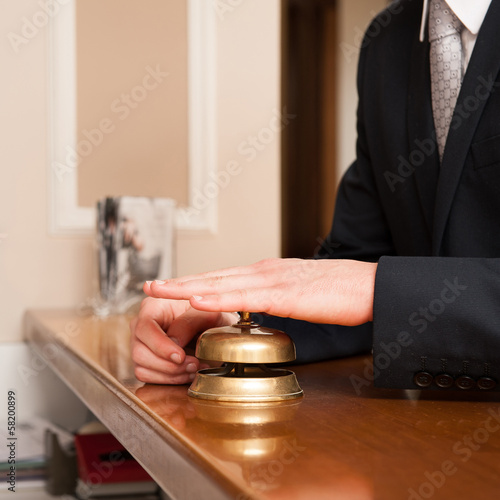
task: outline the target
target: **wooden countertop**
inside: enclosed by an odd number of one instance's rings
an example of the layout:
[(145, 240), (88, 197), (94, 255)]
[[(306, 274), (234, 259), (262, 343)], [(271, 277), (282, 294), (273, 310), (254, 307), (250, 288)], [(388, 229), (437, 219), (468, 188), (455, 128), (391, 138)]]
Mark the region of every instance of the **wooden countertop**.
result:
[(353, 375), (365, 379), (364, 371), (372, 362), (367, 356), (293, 367), (306, 396), (298, 401), (251, 408), (230, 404), (199, 401), (187, 397), (187, 386), (144, 385), (135, 378), (130, 360), (128, 319), (120, 316), (103, 319), (82, 316), (66, 311), (29, 311), (26, 316), (26, 337), (40, 355), (145, 467), (165, 491), (175, 499), (231, 500), (342, 500), (497, 499), (500, 489), (500, 394), (382, 390), (366, 384), (356, 390), (352, 380)]

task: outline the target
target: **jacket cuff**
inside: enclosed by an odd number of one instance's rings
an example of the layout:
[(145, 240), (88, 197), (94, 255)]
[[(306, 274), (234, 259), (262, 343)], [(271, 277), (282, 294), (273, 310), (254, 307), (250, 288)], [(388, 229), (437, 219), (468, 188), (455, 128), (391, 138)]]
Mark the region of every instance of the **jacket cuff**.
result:
[(491, 307), (498, 285), (498, 260), (439, 257), (382, 257), (379, 262), (375, 283), (373, 349), (373, 372), (369, 374), (375, 386), (405, 389), (499, 389), (496, 355), (500, 347), (500, 338), (495, 326), (498, 307)]

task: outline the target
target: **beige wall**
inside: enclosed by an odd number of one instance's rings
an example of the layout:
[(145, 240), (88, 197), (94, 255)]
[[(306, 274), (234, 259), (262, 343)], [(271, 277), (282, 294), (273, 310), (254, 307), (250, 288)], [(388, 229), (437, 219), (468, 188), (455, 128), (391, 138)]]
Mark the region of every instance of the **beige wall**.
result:
[[(55, 237), (48, 234), (47, 218), (47, 29), (42, 27), (24, 44), (17, 44), (12, 34), (22, 36), (23, 18), (30, 20), (42, 10), (37, 0), (0, 0), (0, 32), (5, 39), (0, 46), (0, 62), (4, 76), (0, 81), (2, 112), (0, 116), (0, 191), (2, 207), (0, 214), (0, 316), (2, 320), (0, 339), (4, 341), (21, 339), (21, 315), (26, 308), (76, 307), (91, 296), (94, 270), (92, 237)], [(178, 272), (182, 274), (253, 261), (265, 257), (279, 255), (279, 137), (275, 138), (261, 150), (251, 162), (237, 151), (241, 144), (267, 126), (273, 117), (273, 110), (279, 109), (279, 1), (252, 0), (223, 13), (217, 19), (217, 132), (218, 166), (223, 170), (229, 161), (239, 161), (242, 167), (239, 175), (232, 177), (231, 183), (219, 196), (218, 233), (213, 235), (180, 235), (178, 239)], [(15, 51), (10, 40), (17, 46)]]
[[(92, 237), (55, 237), (48, 234), (47, 215), (47, 50), (46, 27), (34, 28), (26, 44), (19, 42), (25, 18), (30, 20), (41, 11), (38, 0), (0, 0), (0, 32), (5, 39), (0, 48), (0, 62), (4, 76), (0, 80), (1, 112), (0, 117), (0, 268), (0, 316), (2, 320), (0, 340), (20, 340), (22, 312), (27, 308), (76, 307), (92, 295), (94, 265)], [(256, 136), (269, 125), (279, 107), (279, 0), (247, 0), (218, 15), (217, 22), (217, 145), (219, 169), (224, 169), (228, 162), (238, 162), (242, 170), (219, 195), (218, 233), (213, 235), (183, 234), (178, 237), (178, 273), (182, 274), (249, 262), (266, 257), (279, 255), (280, 224), (279, 209), (279, 137), (274, 137), (253, 154), (249, 153), (248, 137)], [(350, 60), (341, 55), (340, 60), (340, 152), (339, 165), (346, 165), (354, 156), (354, 128), (353, 119), (356, 100), (353, 84), (356, 67), (356, 56)], [(356, 29), (364, 29), (370, 9), (377, 10), (385, 2), (362, 0), (353, 1), (341, 0), (342, 36), (347, 43), (355, 44)]]
[(87, 238), (53, 238), (47, 235), (47, 199), (46, 195), (47, 141), (46, 69), (47, 65), (46, 40), (46, 29), (42, 27), (29, 31), (30, 38), (25, 37), (26, 43), (15, 45), (17, 52), (7, 38), (9, 32), (21, 36), (25, 18), (30, 20), (41, 8), (36, 0), (1, 0), (0, 31), (3, 41), (0, 45), (0, 61), (5, 77), (0, 80), (0, 91), (2, 112), (0, 116), (0, 233), (7, 234), (0, 244), (0, 316), (2, 323), (0, 334), (2, 340), (20, 339), (22, 313), (27, 307), (74, 306), (90, 292), (90, 264), (91, 240)]
[(80, 206), (95, 206), (96, 201), (105, 196), (154, 196), (175, 198), (180, 204), (186, 204), (188, 199), (188, 152), (187, 15), (186, 0), (76, 0), (77, 36), (77, 143), (81, 144), (82, 158), (78, 170), (78, 198)]

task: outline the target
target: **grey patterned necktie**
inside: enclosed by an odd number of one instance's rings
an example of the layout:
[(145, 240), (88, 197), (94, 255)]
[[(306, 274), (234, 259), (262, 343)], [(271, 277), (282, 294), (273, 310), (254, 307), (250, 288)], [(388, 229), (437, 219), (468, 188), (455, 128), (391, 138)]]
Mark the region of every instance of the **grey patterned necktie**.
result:
[(431, 45), (430, 54), (432, 103), (436, 135), (440, 159), (442, 158), (449, 128), (459, 92), (462, 78), (462, 46), (460, 32), (464, 28), (462, 24), (444, 0), (431, 0), (429, 11), (429, 40)]

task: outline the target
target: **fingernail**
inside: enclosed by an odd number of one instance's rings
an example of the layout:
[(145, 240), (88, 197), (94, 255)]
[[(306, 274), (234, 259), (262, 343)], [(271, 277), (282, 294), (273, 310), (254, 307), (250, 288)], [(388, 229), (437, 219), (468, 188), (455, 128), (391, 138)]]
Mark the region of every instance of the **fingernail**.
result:
[(210, 368), (210, 365), (203, 363), (204, 364), (200, 364), (200, 369), (206, 369)]
[(152, 281), (146, 281), (146, 283), (149, 287), (150, 285), (151, 287)]
[(170, 339), (171, 340), (178, 345), (180, 345), (180, 343), (178, 339), (177, 338), (169, 337)]
[(190, 375), (189, 373), (189, 378), (190, 380), (194, 380), (194, 379), (196, 375), (196, 373), (191, 373)]
[(186, 371), (190, 373), (196, 372), (197, 371), (197, 367), (196, 364), (192, 363), (191, 363), (186, 366)]
[(197, 301), (202, 301), (203, 299), (203, 297), (201, 296), (193, 295), (192, 298)]
[(163, 285), (167, 282), (164, 280), (155, 280), (155, 284), (159, 285)]
[(179, 364), (182, 362), (180, 354), (176, 353), (174, 353), (171, 355), (171, 359), (174, 363)]

